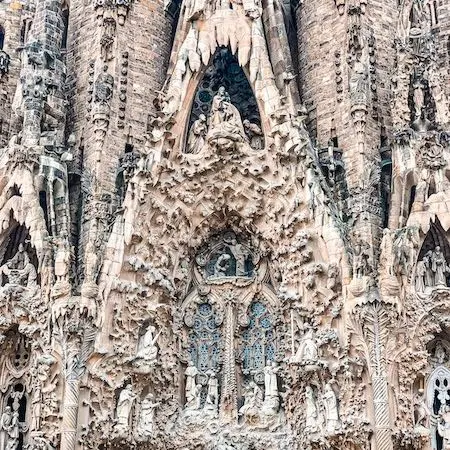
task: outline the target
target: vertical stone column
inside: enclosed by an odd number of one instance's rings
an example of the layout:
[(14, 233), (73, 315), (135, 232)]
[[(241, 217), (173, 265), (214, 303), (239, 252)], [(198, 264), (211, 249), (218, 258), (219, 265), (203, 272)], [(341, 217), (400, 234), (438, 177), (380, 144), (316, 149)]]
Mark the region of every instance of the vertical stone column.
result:
[(63, 420), (61, 434), (61, 450), (73, 450), (76, 448), (77, 430), (77, 421), (79, 401), (79, 387), (80, 383), (78, 379), (68, 377), (66, 380), (64, 397), (63, 402)]
[(225, 318), (225, 341), (223, 371), (221, 402), (220, 410), (221, 418), (228, 422), (237, 421), (237, 388), (235, 368), (235, 349), (234, 336), (236, 323), (234, 302), (232, 298), (227, 299)]

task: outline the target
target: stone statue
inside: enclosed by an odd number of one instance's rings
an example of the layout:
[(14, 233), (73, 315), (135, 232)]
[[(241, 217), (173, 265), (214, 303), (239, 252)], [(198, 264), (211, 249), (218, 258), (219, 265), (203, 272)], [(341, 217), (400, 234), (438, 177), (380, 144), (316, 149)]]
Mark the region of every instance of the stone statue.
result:
[(433, 287), (434, 285), (434, 275), (431, 267), (432, 263), (431, 262), (432, 252), (431, 250), (427, 252), (423, 258), (423, 261), (426, 269), (425, 276), (425, 287)]
[(311, 386), (306, 386), (306, 410), (305, 414), (306, 416), (306, 420), (305, 427), (307, 431), (311, 431), (313, 432), (318, 430), (319, 420), (318, 413), (315, 396), (314, 397), (314, 392)]
[(149, 325), (146, 330), (144, 334), (139, 341), (137, 354), (135, 359), (141, 359), (148, 363), (156, 362), (158, 350), (158, 348), (155, 344), (160, 335), (162, 330), (160, 330), (154, 337), (153, 335), (157, 329), (153, 326)]
[(20, 244), (18, 248), (18, 252), (8, 261), (4, 265), (0, 267), (0, 273), (6, 276), (8, 280), (8, 284), (12, 284), (17, 285), (31, 289), (37, 288), (37, 274), (36, 270), (22, 244)]
[(196, 384), (190, 392), (190, 396), (187, 400), (186, 405), (186, 410), (196, 410), (196, 411), (200, 410), (201, 406), (201, 402), (202, 386), (201, 384)]
[(243, 122), (244, 129), (247, 135), (250, 140), (250, 146), (255, 150), (259, 150), (263, 149), (263, 133), (260, 127), (256, 123), (252, 123), (246, 118)]
[(207, 132), (207, 123), (205, 114), (200, 114), (198, 119), (194, 121), (190, 129), (185, 153), (197, 154), (201, 151), (205, 143), (205, 139)]
[(230, 140), (236, 142), (241, 142), (247, 140), (240, 114), (237, 108), (232, 103), (229, 95), (223, 86), (220, 86), (217, 93), (213, 98), (210, 114), (210, 123), (208, 136), (209, 136), (208, 140)]
[(196, 389), (196, 377), (199, 372), (193, 361), (189, 361), (188, 366), (185, 371), (186, 381), (185, 389), (186, 405), (191, 404), (196, 397), (197, 394)]
[(248, 272), (246, 270), (245, 263), (249, 255), (249, 252), (245, 245), (238, 243), (236, 237), (232, 236), (229, 246), (228, 246), (236, 261), (236, 271), (235, 276), (248, 276)]
[(9, 436), (13, 421), (13, 414), (10, 406), (6, 406), (1, 416), (0, 421), (0, 427), (1, 435), (0, 433), (1, 438), (0, 443), (1, 449), (6, 449), (8, 446)]
[(308, 328), (300, 343), (299, 347), (291, 362), (297, 363), (308, 364), (314, 364), (318, 362), (318, 347), (314, 337), (313, 328)]
[(435, 250), (431, 255), (431, 269), (434, 274), (434, 287), (447, 287), (446, 278), (446, 274), (448, 270), (445, 258), (440, 248), (440, 246), (436, 246)]
[(280, 369), (274, 361), (268, 361), (264, 369), (264, 386), (265, 384), (264, 402), (262, 408), (262, 412), (267, 415), (272, 415), (277, 413), (279, 408), (279, 398), (278, 385), (277, 374)]
[(244, 397), (244, 404), (239, 410), (239, 415), (244, 417), (247, 422), (253, 423), (259, 416), (263, 402), (263, 394), (261, 388), (253, 381), (251, 381), (245, 390)]
[(326, 428), (328, 433), (333, 434), (340, 428), (340, 423), (338, 409), (338, 403), (336, 395), (330, 383), (325, 384), (324, 392), (322, 398), (325, 410)]
[(394, 276), (394, 271), (393, 269), (394, 263), (393, 242), (392, 235), (389, 229), (383, 229), (383, 236), (380, 247), (381, 254), (380, 257), (380, 270), (387, 271), (388, 274)]
[(426, 428), (426, 424), (427, 418), (429, 414), (429, 410), (425, 402), (423, 390), (420, 390), (414, 398), (414, 414), (415, 428), (421, 427)]
[(116, 411), (116, 423), (115, 428), (119, 435), (124, 435), (128, 434), (129, 430), (130, 418), (131, 411), (136, 397), (136, 395), (133, 391), (131, 384), (127, 384), (123, 390), (120, 393), (117, 404)]
[(443, 450), (447, 450), (450, 449), (450, 406), (446, 404), (442, 405), (438, 416), (437, 429), (438, 433), (443, 439)]
[(205, 413), (211, 415), (215, 417), (218, 412), (219, 393), (219, 389), (218, 380), (216, 374), (213, 370), (208, 370), (207, 375), (209, 376), (208, 381), (208, 387), (206, 399), (205, 403), (204, 408)]
[(434, 352), (434, 356), (433, 358), (436, 363), (441, 365), (446, 363), (447, 359), (447, 354), (446, 350), (443, 345), (440, 341), (438, 341), (435, 348)]
[(216, 277), (225, 277), (227, 276), (227, 272), (230, 266), (230, 261), (231, 257), (229, 254), (225, 253), (221, 255), (220, 255), (216, 262), (214, 266), (214, 272), (213, 276)]
[(424, 260), (419, 260), (416, 266), (416, 270), (415, 287), (417, 292), (424, 292), (425, 290), (425, 279), (427, 271), (427, 268), (425, 264)]
[(147, 437), (152, 435), (153, 429), (153, 425), (156, 409), (161, 403), (154, 401), (154, 395), (149, 392), (142, 402), (140, 411), (139, 420), (137, 428), (137, 432), (138, 436), (143, 437)]

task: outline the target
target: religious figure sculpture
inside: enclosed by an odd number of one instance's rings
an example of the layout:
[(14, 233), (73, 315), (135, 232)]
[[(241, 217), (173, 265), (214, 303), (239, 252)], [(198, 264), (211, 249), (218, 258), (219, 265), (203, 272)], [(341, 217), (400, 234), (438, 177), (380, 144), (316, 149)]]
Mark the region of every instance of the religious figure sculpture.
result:
[(123, 390), (120, 393), (117, 404), (116, 411), (116, 420), (115, 429), (119, 435), (124, 436), (128, 434), (129, 430), (130, 415), (136, 396), (136, 395), (133, 391), (131, 384), (127, 384)]
[(194, 121), (189, 132), (188, 140), (185, 154), (186, 153), (194, 154), (198, 154), (202, 149), (205, 143), (205, 139), (207, 132), (207, 122), (205, 114), (200, 114), (198, 119)]
[(338, 403), (336, 395), (330, 383), (325, 384), (324, 392), (322, 398), (325, 410), (326, 426), (327, 432), (330, 434), (334, 434), (340, 427), (340, 423), (338, 409)]
[(438, 433), (443, 439), (443, 450), (450, 450), (450, 406), (446, 404), (442, 405), (438, 416), (437, 429)]
[(236, 237), (232, 236), (230, 243), (228, 246), (235, 259), (236, 263), (236, 269), (235, 276), (248, 276), (248, 272), (246, 270), (245, 264), (248, 257), (250, 253), (246, 246), (240, 243), (238, 243)]
[(416, 266), (416, 270), (415, 287), (417, 292), (421, 292), (421, 293), (425, 291), (425, 277), (427, 272), (427, 268), (423, 259), (419, 261), (418, 262)]
[(230, 266), (230, 261), (231, 257), (229, 254), (225, 253), (221, 255), (220, 255), (216, 262), (214, 266), (214, 272), (213, 276), (216, 277), (223, 277), (227, 276), (227, 272)]
[(139, 420), (137, 428), (137, 433), (139, 437), (147, 437), (152, 435), (153, 430), (154, 420), (156, 409), (161, 403), (154, 401), (154, 395), (149, 392), (142, 402), (140, 411)]
[(423, 390), (420, 390), (418, 394), (414, 398), (414, 415), (415, 427), (416, 429), (421, 428), (426, 428), (426, 421), (429, 414), (429, 410), (425, 402)]
[(267, 415), (273, 415), (277, 413), (279, 408), (279, 398), (278, 385), (277, 374), (280, 369), (274, 361), (269, 361), (264, 369), (264, 386), (265, 384), (264, 402), (262, 408), (262, 412)]
[(207, 140), (210, 144), (220, 147), (229, 148), (234, 147), (236, 143), (243, 142), (247, 140), (240, 114), (238, 110), (232, 103), (229, 95), (223, 86), (220, 86), (217, 93), (213, 98), (210, 114), (210, 122)]
[(259, 150), (263, 149), (263, 133), (260, 127), (256, 123), (252, 123), (246, 118), (243, 122), (244, 129), (247, 135), (250, 140), (250, 146), (255, 150)]
[(9, 441), (10, 431), (12, 427), (13, 419), (13, 413), (10, 406), (6, 406), (1, 416), (0, 421), (0, 433), (1, 431), (0, 438), (1, 436), (0, 444), (0, 448), (5, 449), (9, 447)]
[(393, 269), (394, 267), (394, 263), (393, 242), (392, 235), (390, 230), (386, 228), (383, 231), (383, 236), (380, 247), (381, 254), (380, 257), (380, 270), (388, 271), (386, 273), (392, 276), (394, 275)]
[(294, 356), (291, 359), (291, 363), (298, 363), (311, 369), (311, 370), (317, 367), (318, 362), (319, 364), (318, 346), (314, 337), (313, 329), (309, 327), (306, 332), (302, 338), (298, 349)]
[(307, 431), (314, 432), (318, 430), (319, 420), (318, 411), (316, 401), (313, 390), (311, 386), (306, 386), (306, 413), (305, 411), (306, 418), (306, 422), (305, 426)]
[(186, 410), (192, 410), (197, 411), (201, 409), (201, 401), (202, 385), (200, 384), (196, 384), (193, 388), (190, 393), (190, 397), (188, 398), (187, 399), (186, 406)]
[(445, 275), (448, 271), (448, 269), (444, 255), (440, 248), (440, 246), (436, 246), (435, 250), (431, 255), (431, 269), (434, 274), (434, 287), (447, 287), (446, 279), (446, 275)]
[(218, 381), (216, 374), (212, 369), (207, 372), (208, 377), (207, 394), (205, 403), (204, 407), (204, 411), (207, 415), (211, 415), (212, 417), (216, 417), (218, 413), (219, 390)]
[(244, 404), (239, 410), (239, 415), (244, 417), (244, 420), (250, 424), (253, 424), (258, 421), (259, 416), (263, 402), (263, 394), (261, 388), (253, 381), (251, 381), (245, 390), (244, 397)]
[(191, 360), (188, 365), (185, 371), (186, 381), (185, 389), (186, 405), (192, 404), (195, 399), (197, 395), (196, 382), (196, 378), (199, 372), (193, 361)]
[(35, 267), (30, 261), (28, 254), (25, 250), (23, 244), (20, 244), (17, 253), (8, 261), (0, 267), (0, 273), (6, 276), (8, 280), (8, 284), (17, 285), (31, 289), (37, 288), (37, 273)]
[(19, 417), (19, 413), (17, 410), (12, 413), (12, 419), (11, 424), (8, 431), (8, 440), (6, 448), (6, 450), (15, 450), (18, 448), (19, 442), (20, 433), (19, 428), (20, 430)]
[(154, 336), (156, 329), (153, 325), (149, 325), (144, 333), (139, 340), (138, 348), (136, 356), (133, 362), (133, 365), (138, 368), (141, 373), (147, 373), (150, 369), (148, 367), (156, 363), (157, 359), (158, 347), (156, 346), (156, 342), (160, 335), (162, 330), (161, 330)]

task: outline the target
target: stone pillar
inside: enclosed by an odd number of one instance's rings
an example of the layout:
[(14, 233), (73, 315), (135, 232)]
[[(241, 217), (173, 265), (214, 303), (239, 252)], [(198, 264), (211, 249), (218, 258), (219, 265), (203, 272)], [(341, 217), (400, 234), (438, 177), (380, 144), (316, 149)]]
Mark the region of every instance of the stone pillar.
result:
[(76, 448), (77, 430), (77, 421), (79, 401), (79, 385), (80, 383), (78, 379), (68, 378), (66, 380), (64, 397), (63, 402), (63, 418), (61, 434), (61, 450), (73, 450)]

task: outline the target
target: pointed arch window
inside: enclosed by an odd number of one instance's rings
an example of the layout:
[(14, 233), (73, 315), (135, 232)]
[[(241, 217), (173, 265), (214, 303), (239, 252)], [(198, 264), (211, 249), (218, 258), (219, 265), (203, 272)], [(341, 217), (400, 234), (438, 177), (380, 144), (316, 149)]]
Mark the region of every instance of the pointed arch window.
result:
[(260, 300), (255, 300), (249, 307), (249, 320), (248, 325), (245, 329), (242, 336), (243, 345), (242, 364), (244, 373), (257, 372), (262, 371), (269, 361), (275, 361), (275, 351), (274, 326), (272, 316), (264, 302)]
[(206, 302), (198, 305), (197, 309), (193, 318), (191, 330), (189, 336), (189, 351), (190, 357), (199, 371), (205, 373), (210, 370), (218, 371), (220, 354), (220, 331), (215, 312), (211, 304)]
[[(261, 119), (257, 102), (249, 82), (235, 55), (226, 47), (220, 47), (214, 56), (212, 63), (206, 71), (198, 86), (192, 105), (191, 112), (188, 123), (185, 149), (185, 153), (199, 153), (204, 145), (207, 134), (211, 133), (217, 123), (217, 114), (214, 113), (218, 95), (222, 96), (225, 100), (229, 115), (234, 117), (229, 121), (236, 127), (235, 133), (241, 133), (244, 140), (255, 150), (261, 150), (264, 146), (264, 138), (261, 125)], [(228, 114), (224, 111), (224, 117)]]

